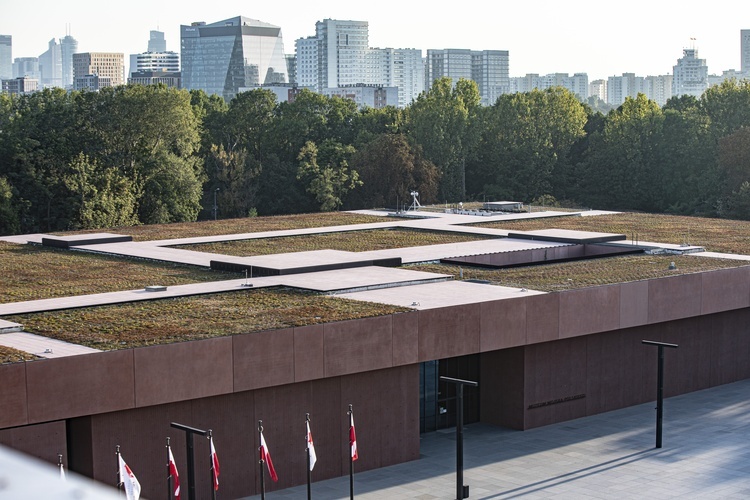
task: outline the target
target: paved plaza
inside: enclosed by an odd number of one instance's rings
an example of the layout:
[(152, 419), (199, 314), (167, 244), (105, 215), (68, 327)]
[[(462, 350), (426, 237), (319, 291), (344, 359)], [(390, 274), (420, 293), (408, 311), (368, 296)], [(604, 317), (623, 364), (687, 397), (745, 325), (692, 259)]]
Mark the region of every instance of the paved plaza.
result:
[[(663, 448), (655, 449), (655, 402), (522, 432), (478, 424), (467, 425), (464, 432), (465, 456), (464, 483), (470, 486), (470, 500), (527, 499), (750, 499), (750, 379), (665, 399)], [(362, 500), (371, 499), (454, 499), (456, 490), (455, 461), (455, 430), (445, 430), (422, 435), (420, 460), (355, 474), (355, 497)], [(344, 499), (349, 497), (349, 477), (312, 483), (313, 499)], [(267, 493), (268, 499), (306, 499), (306, 485)]]

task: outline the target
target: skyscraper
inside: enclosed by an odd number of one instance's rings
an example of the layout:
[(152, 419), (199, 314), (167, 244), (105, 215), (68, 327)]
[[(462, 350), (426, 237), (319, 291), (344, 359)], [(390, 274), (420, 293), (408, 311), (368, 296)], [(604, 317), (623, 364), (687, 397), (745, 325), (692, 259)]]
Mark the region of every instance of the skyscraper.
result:
[(12, 35), (0, 35), (0, 79), (8, 79), (12, 78), (12, 65), (13, 61), (12, 56)]
[(164, 32), (153, 30), (150, 33), (150, 38), (148, 44), (148, 52), (162, 53), (166, 51), (166, 43), (165, 36)]
[(78, 53), (78, 44), (77, 40), (68, 34), (60, 40), (62, 77), (62, 85), (66, 88), (72, 88), (74, 79), (73, 60), (73, 54)]
[(221, 95), (226, 100), (231, 100), (241, 88), (255, 85), (288, 82), (281, 29), (277, 26), (245, 17), (240, 16), (209, 24), (201, 22), (181, 26), (182, 85), (188, 90), (199, 89), (211, 94)]
[(692, 95), (699, 98), (708, 87), (708, 70), (706, 60), (698, 58), (698, 50), (694, 48), (688, 49), (683, 49), (683, 57), (678, 60), (677, 65), (673, 66), (673, 96), (688, 95)]
[(750, 29), (742, 29), (741, 32), (741, 72), (746, 75), (750, 76)]
[(60, 44), (53, 38), (48, 43), (48, 50), (39, 56), (39, 64), (41, 77), (39, 82), (41, 87), (63, 87), (62, 70), (62, 53)]

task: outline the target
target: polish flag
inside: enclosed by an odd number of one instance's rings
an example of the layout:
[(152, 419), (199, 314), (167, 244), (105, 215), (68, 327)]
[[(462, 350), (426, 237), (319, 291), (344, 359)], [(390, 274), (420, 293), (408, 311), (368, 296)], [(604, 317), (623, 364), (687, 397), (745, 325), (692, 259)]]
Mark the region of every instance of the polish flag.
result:
[(350, 446), (351, 460), (353, 461), (358, 459), (358, 453), (356, 437), (355, 428), (353, 420), (353, 413), (350, 413), (350, 423), (349, 436)]
[(309, 470), (312, 471), (317, 459), (310, 428), (309, 422), (310, 421), (306, 422), (307, 430), (306, 440), (308, 453), (310, 458), (309, 466)]
[(214, 482), (214, 490), (218, 492), (219, 484), (218, 478), (220, 470), (218, 458), (214, 445), (212, 437), (210, 439), (211, 465), (212, 465)]
[(262, 431), (260, 434), (260, 459), (266, 463), (271, 478), (274, 482), (278, 481), (278, 477), (272, 462), (269, 450), (264, 438)]
[(174, 458), (170, 446), (169, 449), (169, 473), (172, 478), (173, 484), (172, 482), (173, 490), (173, 495), (176, 500), (180, 500), (180, 486), (179, 477)]
[(141, 490), (141, 486), (137, 479), (132, 471), (120, 455), (118, 453), (120, 483), (123, 485), (127, 500), (139, 500)]

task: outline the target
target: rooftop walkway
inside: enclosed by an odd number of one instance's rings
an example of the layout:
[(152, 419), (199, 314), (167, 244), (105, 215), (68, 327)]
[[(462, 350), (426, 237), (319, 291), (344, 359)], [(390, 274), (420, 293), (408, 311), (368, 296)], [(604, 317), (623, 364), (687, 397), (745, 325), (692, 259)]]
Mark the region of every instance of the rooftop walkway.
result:
[[(665, 400), (663, 448), (655, 449), (654, 402), (521, 432), (479, 424), (466, 425), (464, 435), (464, 484), (470, 486), (470, 500), (537, 499), (678, 499), (737, 500), (750, 498), (750, 379), (671, 398)], [(420, 460), (360, 473), (354, 475), (355, 498), (362, 500), (451, 499), (456, 498), (455, 451), (455, 429), (448, 429), (422, 435)], [(345, 477), (312, 483), (312, 497), (330, 500), (349, 498), (349, 477)], [(305, 485), (280, 491), (266, 491), (267, 500), (306, 499)], [(358, 426), (357, 431), (360, 457), (367, 453), (364, 436), (367, 430)]]

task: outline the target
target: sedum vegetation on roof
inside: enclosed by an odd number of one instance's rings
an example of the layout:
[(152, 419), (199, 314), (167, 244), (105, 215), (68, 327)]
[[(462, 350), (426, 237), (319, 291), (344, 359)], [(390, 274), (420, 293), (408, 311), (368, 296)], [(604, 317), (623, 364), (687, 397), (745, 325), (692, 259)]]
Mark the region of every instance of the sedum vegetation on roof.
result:
[(102, 350), (112, 350), (202, 339), (376, 316), (408, 311), (400, 307), (350, 300), (284, 288), (272, 289), (254, 289), (214, 294), (40, 313), (10, 316), (5, 319), (23, 324), (25, 331)]

